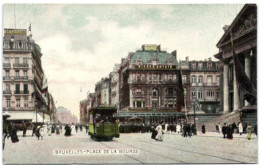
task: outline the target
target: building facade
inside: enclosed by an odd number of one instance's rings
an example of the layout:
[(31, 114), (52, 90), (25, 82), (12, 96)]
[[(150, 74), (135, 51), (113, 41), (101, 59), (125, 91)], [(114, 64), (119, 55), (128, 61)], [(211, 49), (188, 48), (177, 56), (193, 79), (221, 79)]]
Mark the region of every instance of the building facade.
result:
[(118, 73), (120, 65), (118, 64), (116, 64), (113, 69), (113, 72), (110, 73), (109, 77), (111, 81), (110, 84), (111, 91), (110, 94), (109, 93), (111, 99), (110, 104), (111, 105), (116, 107), (119, 108), (119, 73)]
[(208, 60), (200, 61), (191, 61), (189, 62), (190, 68), (190, 102), (193, 102), (195, 98), (196, 99), (197, 99), (200, 105), (200, 109), (196, 109), (197, 111), (200, 110), (206, 113), (222, 113), (222, 108), (220, 108), (220, 85), (221, 81), (220, 68), (220, 63), (212, 60), (210, 57)]
[(28, 120), (34, 122), (44, 122), (48, 121), (51, 114), (49, 106), (47, 91), (43, 91), (44, 83), (44, 72), (42, 66), (41, 59), (42, 55), (40, 47), (34, 41), (31, 34), (27, 35), (27, 29), (4, 29), (3, 48), (3, 68), (2, 72), (3, 76), (3, 98), (2, 103), (3, 107), (3, 111), (8, 111), (11, 115), (10, 120), (15, 120), (19, 121), (24, 120)]
[(70, 111), (65, 108), (61, 106), (57, 108), (56, 116), (57, 118), (57, 123), (64, 124), (77, 124), (78, 122), (78, 120), (76, 116), (72, 115)]

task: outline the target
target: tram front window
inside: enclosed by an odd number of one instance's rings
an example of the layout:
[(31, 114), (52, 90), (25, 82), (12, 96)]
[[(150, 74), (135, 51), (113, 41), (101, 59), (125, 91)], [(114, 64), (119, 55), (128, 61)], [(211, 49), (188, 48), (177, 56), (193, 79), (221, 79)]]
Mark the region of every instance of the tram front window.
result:
[(96, 123), (103, 122), (108, 123), (115, 122), (116, 118), (115, 118), (113, 114), (113, 116), (111, 115), (97, 114), (96, 113), (96, 118), (95, 119)]

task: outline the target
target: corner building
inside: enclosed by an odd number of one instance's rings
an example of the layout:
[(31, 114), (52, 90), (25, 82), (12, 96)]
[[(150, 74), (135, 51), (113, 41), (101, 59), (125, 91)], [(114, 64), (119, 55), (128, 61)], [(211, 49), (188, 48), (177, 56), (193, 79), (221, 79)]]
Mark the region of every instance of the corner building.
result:
[[(178, 84), (179, 64), (176, 59), (176, 50), (171, 53), (160, 50), (160, 45), (143, 45), (141, 50), (139, 50), (134, 53), (129, 53), (128, 57), (122, 60), (119, 72), (119, 100), (120, 104), (119, 117), (121, 122), (125, 121), (129, 118), (136, 117), (142, 118), (144, 123), (147, 124), (157, 123), (161, 121), (172, 123), (178, 119), (184, 118), (185, 109), (177, 113), (177, 92)], [(182, 75), (186, 104), (187, 111), (190, 107), (189, 102), (189, 82), (189, 68), (183, 70)]]

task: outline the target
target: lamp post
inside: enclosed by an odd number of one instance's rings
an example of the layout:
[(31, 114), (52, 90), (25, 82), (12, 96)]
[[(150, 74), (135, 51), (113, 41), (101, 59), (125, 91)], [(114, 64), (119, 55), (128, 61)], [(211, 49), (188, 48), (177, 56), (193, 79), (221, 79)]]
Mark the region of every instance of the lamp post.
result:
[(38, 107), (37, 109), (38, 104), (37, 100), (35, 100), (35, 104), (36, 112), (36, 125), (38, 122), (37, 117), (38, 111)]
[(197, 100), (196, 97), (193, 97), (193, 102), (194, 116), (194, 135), (198, 134), (196, 132), (196, 123), (195, 112)]

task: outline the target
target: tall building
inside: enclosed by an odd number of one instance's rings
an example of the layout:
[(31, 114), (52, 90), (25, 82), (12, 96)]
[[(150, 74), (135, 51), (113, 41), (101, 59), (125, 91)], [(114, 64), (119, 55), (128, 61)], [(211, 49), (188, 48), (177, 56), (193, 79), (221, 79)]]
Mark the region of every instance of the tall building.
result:
[[(160, 50), (160, 45), (143, 45), (141, 50), (129, 54), (127, 58), (123, 59), (119, 71), (119, 93), (120, 109), (119, 114), (120, 122), (132, 117), (138, 117), (143, 118), (144, 123), (148, 124), (158, 122), (162, 120), (166, 122), (173, 122), (179, 116), (183, 116), (185, 109), (177, 113), (177, 98), (179, 66), (176, 55), (177, 55), (176, 50), (171, 53)], [(189, 72), (188, 68), (185, 68), (185, 63), (182, 64), (182, 78), (184, 86), (185, 100), (186, 104), (187, 111), (190, 107), (188, 100), (189, 100)]]
[(119, 108), (119, 73), (118, 73), (120, 65), (118, 64), (116, 64), (113, 69), (113, 73), (112, 71), (109, 75), (110, 81), (111, 79), (110, 86), (111, 91), (110, 94), (111, 97), (110, 101), (110, 105), (114, 106), (118, 108)]
[(2, 103), (3, 107), (3, 111), (7, 111), (11, 114), (10, 120), (17, 120), (15, 121), (28, 120), (34, 122), (45, 122), (49, 120), (51, 113), (49, 108), (47, 88), (46, 86), (47, 84), (44, 80), (44, 72), (42, 66), (41, 59), (42, 55), (40, 46), (36, 44), (32, 38), (32, 35), (27, 35), (27, 29), (4, 29), (3, 46), (3, 68), (2, 72), (3, 76), (3, 98)]
[[(256, 103), (250, 104), (245, 100), (246, 94), (237, 81), (236, 74), (242, 74), (243, 71), (249, 79), (251, 85), (255, 88), (257, 88), (257, 70), (256, 72), (257, 64), (257, 8), (255, 4), (246, 4), (241, 10), (233, 21), (228, 27), (227, 25), (223, 28), (224, 32), (223, 35), (217, 44), (219, 51), (215, 56), (220, 61), (223, 66), (223, 95), (220, 97), (223, 97), (223, 112), (226, 113), (230, 112), (234, 112), (242, 114), (241, 118), (242, 122), (247, 123), (256, 124), (257, 116), (257, 108)], [(242, 65), (243, 69), (240, 73), (236, 73), (235, 66), (234, 68), (233, 47), (235, 53), (237, 56), (239, 61)], [(233, 42), (234, 46), (232, 46), (231, 41), (231, 35), (232, 33)]]

